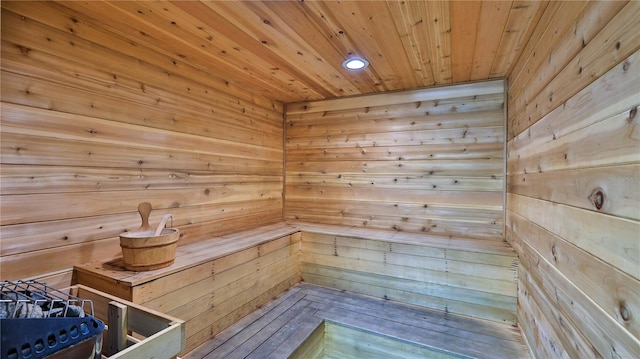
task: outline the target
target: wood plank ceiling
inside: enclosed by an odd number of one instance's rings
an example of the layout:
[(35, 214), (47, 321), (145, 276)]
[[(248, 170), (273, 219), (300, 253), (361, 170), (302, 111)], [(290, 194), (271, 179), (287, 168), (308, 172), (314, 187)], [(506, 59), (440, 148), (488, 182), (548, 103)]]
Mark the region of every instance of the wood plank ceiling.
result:
[[(507, 77), (548, 3), (540, 1), (306, 1), (161, 1), (61, 2), (73, 23), (69, 31), (82, 31), (82, 23), (88, 32), (93, 28), (103, 29), (137, 47), (153, 50), (132, 55), (143, 61), (147, 60), (140, 54), (157, 52), (172, 60), (174, 67), (192, 67), (206, 72), (224, 84), (283, 103), (331, 98), (377, 92), (411, 89), (435, 85)], [(340, 66), (349, 55), (359, 55), (368, 59), (371, 65), (362, 72), (350, 72)], [(118, 50), (116, 42), (100, 44)], [(132, 51), (123, 47), (121, 51)]]

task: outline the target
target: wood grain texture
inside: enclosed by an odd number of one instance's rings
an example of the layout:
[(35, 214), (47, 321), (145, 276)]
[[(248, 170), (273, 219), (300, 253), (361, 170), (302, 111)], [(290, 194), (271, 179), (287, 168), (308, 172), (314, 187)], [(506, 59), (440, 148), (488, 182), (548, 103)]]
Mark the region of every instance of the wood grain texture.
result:
[(240, 320), (231, 327), (184, 356), (186, 358), (301, 358), (451, 358), (455, 357), (476, 358), (531, 358), (524, 345), (520, 333), (509, 325), (481, 320), (366, 296), (347, 291), (342, 291), (306, 283), (302, 283), (291, 288), (259, 309)]
[[(541, 66), (535, 73), (542, 82), (539, 92), (529, 98), (523, 98), (524, 103), (510, 107), (510, 138), (520, 133), (545, 115), (571, 98), (588, 85), (635, 52), (640, 46), (640, 41), (633, 31), (626, 31), (622, 24), (631, 28), (640, 25), (640, 6), (636, 1), (631, 1), (622, 8), (623, 2), (610, 2), (603, 11), (594, 5), (587, 10), (589, 15), (584, 22), (575, 25), (588, 28), (588, 33), (571, 29), (572, 35), (565, 35), (562, 39), (565, 43), (559, 44), (558, 48), (553, 50), (549, 49), (547, 55), (554, 61), (546, 66)], [(510, 82), (516, 83), (522, 79), (512, 78)], [(547, 73), (551, 70), (556, 72)]]
[[(461, 4), (445, 1), (406, 1), (310, 2), (278, 1), (274, 2), (236, 1), (231, 2), (169, 1), (142, 3), (112, 1), (97, 3), (40, 1), (23, 4), (18, 1), (7, 1), (2, 7), (20, 16), (37, 21), (66, 33), (62, 38), (45, 31), (40, 39), (48, 38), (79, 56), (88, 56), (91, 50), (97, 55), (95, 61), (105, 64), (115, 61), (131, 70), (156, 67), (163, 70), (155, 75), (171, 76), (183, 88), (201, 94), (210, 89), (212, 100), (223, 101), (241, 98), (245, 104), (251, 102), (278, 107), (277, 103), (287, 103), (408, 89), (470, 81), (503, 78), (508, 76), (525, 47), (534, 27), (547, 6), (547, 1), (508, 1), (480, 1), (468, 10)], [(372, 65), (360, 74), (340, 67), (346, 58), (354, 55), (365, 56)], [(152, 92), (163, 88), (149, 78), (143, 82)], [(9, 32), (14, 22), (7, 17), (3, 31)], [(105, 52), (105, 48), (123, 55), (118, 58)], [(35, 53), (42, 49), (19, 44)]]
[[(451, 277), (459, 280), (457, 289), (475, 285), (465, 281), (470, 261), (478, 265), (478, 284), (493, 280), (487, 267), (506, 265), (497, 253), (505, 237), (524, 261), (518, 280), (518, 322), (537, 357), (630, 357), (638, 346), (638, 233), (640, 218), (638, 192), (638, 119), (640, 71), (640, 4), (636, 1), (543, 1), (421, 2), (417, 1), (127, 2), (2, 1), (0, 176), (0, 279), (44, 278), (58, 285), (70, 281), (73, 264), (118, 258), (118, 233), (137, 227), (136, 204), (149, 199), (155, 206), (152, 222), (170, 212), (184, 235), (180, 243), (194, 246), (214, 236), (287, 220), (352, 226), (359, 232), (374, 228), (391, 230), (388, 239), (398, 252), (388, 253), (392, 277), (379, 271), (381, 249), (352, 241), (336, 248), (346, 259), (334, 257), (331, 243), (314, 243), (307, 274), (330, 285), (342, 285), (378, 295), (444, 304), (441, 267), (451, 259)], [(192, 342), (200, 341), (226, 327), (292, 284), (296, 277), (275, 253), (271, 269), (284, 274), (240, 306), (228, 298), (203, 298), (202, 304), (217, 304), (225, 314), (212, 323), (210, 316), (192, 324)], [(493, 283), (503, 294), (489, 296), (477, 287), (465, 289), (469, 302), (451, 301), (451, 306), (476, 314), (514, 288)], [(431, 243), (467, 241), (496, 251), (481, 254), (470, 245), (463, 250), (447, 250), (447, 262), (438, 256), (442, 247), (411, 254), (420, 244), (410, 238), (418, 231)], [(367, 55), (372, 65), (360, 74), (344, 70), (339, 64), (349, 55)], [(232, 293), (260, 284), (247, 278), (247, 270), (268, 268), (256, 261), (223, 280), (242, 278)], [(410, 277), (433, 276), (433, 293), (422, 289)], [(381, 287), (397, 274), (402, 288), (385, 292)], [(185, 314), (193, 310), (184, 303), (173, 309)], [(361, 270), (378, 270), (375, 277), (363, 277)], [(405, 272), (397, 268), (405, 261), (415, 268)], [(242, 252), (242, 260), (253, 261), (254, 252)], [(491, 316), (504, 317), (506, 312), (492, 311)]]
[[(536, 247), (535, 261), (543, 258), (549, 263), (549, 267), (562, 272), (573, 284), (577, 288), (581, 290), (605, 312), (609, 315), (607, 322), (613, 319), (637, 337), (639, 328), (636, 318), (628, 317), (624, 319), (621, 315), (623, 311), (636, 312), (636, 306), (640, 305), (640, 283), (631, 276), (617, 269), (611, 269), (606, 262), (599, 260), (593, 260), (592, 255), (549, 231), (527, 220), (516, 213), (507, 212), (509, 227), (515, 229), (508, 234), (509, 241), (514, 242), (523, 237), (528, 239), (532, 246)], [(627, 342), (626, 347), (632, 348), (631, 342)], [(625, 332), (612, 331), (619, 335)]]
[(76, 267), (76, 281), (81, 284), (90, 285), (95, 288), (181, 319), (185, 321), (186, 343), (185, 352), (193, 349), (283, 291), (300, 281), (299, 264), (300, 235), (297, 229), (279, 224), (213, 238), (209, 240), (182, 246), (177, 249), (175, 264), (171, 266), (147, 272), (132, 272), (124, 270), (122, 260), (90, 263)]
[[(52, 280), (63, 280), (74, 265), (99, 260), (109, 260), (119, 256), (118, 235), (139, 227), (139, 218), (135, 210), (140, 202), (149, 201), (153, 204), (152, 225), (167, 213), (172, 214), (173, 225), (185, 233), (178, 244), (190, 244), (219, 235), (282, 221), (283, 152), (282, 103), (232, 88), (206, 70), (174, 61), (169, 46), (161, 49), (128, 40), (134, 16), (123, 16), (134, 4), (73, 4), (8, 2), (2, 4), (2, 35), (1, 190), (2, 215), (0, 221), (1, 250), (0, 271), (3, 280), (30, 278), (58, 273)], [(112, 14), (123, 27), (117, 31), (93, 18), (97, 12)], [(162, 40), (172, 38), (152, 23), (135, 31), (138, 37), (142, 29)], [(154, 4), (138, 5), (142, 9), (155, 10)]]
[(522, 266), (518, 283), (519, 323), (536, 356), (560, 358), (589, 357), (636, 357), (640, 347), (638, 323), (632, 313), (638, 312), (640, 286), (639, 257), (640, 229), (640, 200), (637, 195), (640, 178), (638, 174), (639, 155), (638, 115), (640, 74), (638, 37), (629, 37), (639, 20), (638, 2), (565, 2), (548, 4), (554, 11), (544, 13), (509, 80), (507, 221), (506, 239), (518, 252)]
[[(360, 232), (354, 227), (335, 234), (313, 232), (310, 227), (303, 227), (301, 246), (301, 273), (304, 281), (344, 290), (351, 290), (381, 298), (395, 300), (416, 305), (500, 322), (515, 323), (516, 302), (515, 301), (517, 266), (513, 251), (507, 247), (500, 248), (491, 240), (463, 239), (445, 244), (429, 243), (429, 237), (422, 235), (406, 235), (390, 241), (394, 232), (377, 231), (376, 236), (369, 236), (367, 231)], [(339, 227), (323, 226), (329, 229)]]
[(286, 115), (286, 181), (285, 218), (289, 220), (413, 232), (427, 232), (449, 235), (501, 240), (503, 235), (504, 143), (504, 110), (503, 83), (494, 81), (395, 93), (353, 98), (351, 109), (346, 99), (287, 105)]

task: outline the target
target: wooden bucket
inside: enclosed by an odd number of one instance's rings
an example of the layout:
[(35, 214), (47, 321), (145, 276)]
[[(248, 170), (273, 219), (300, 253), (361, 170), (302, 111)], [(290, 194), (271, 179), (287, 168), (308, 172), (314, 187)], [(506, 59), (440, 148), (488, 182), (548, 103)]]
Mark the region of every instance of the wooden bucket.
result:
[(151, 205), (145, 202), (140, 204), (138, 208), (142, 219), (142, 225), (138, 231), (132, 232), (125, 232), (120, 235), (120, 245), (122, 250), (124, 266), (126, 270), (137, 271), (146, 271), (153, 270), (169, 266), (174, 263), (178, 240), (180, 236), (180, 230), (172, 228), (163, 228), (167, 220), (172, 215), (166, 215), (158, 226), (156, 230), (152, 230), (148, 224), (148, 219), (151, 209)]

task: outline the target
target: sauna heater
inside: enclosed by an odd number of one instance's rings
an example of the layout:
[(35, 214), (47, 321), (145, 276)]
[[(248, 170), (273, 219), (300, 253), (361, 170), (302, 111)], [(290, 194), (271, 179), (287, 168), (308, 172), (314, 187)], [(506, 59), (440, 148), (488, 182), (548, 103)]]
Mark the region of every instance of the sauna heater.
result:
[(103, 322), (94, 317), (93, 304), (90, 300), (81, 299), (57, 289), (53, 288), (42, 282), (32, 281), (2, 281), (0, 285), (0, 343), (1, 359), (64, 358), (92, 358), (97, 359), (101, 358), (102, 334), (105, 326)]

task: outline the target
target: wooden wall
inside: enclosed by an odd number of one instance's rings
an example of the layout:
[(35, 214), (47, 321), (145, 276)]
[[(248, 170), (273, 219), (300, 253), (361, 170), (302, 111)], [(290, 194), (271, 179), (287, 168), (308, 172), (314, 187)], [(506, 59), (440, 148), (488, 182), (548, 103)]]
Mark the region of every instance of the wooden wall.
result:
[(2, 280), (33, 277), (45, 278), (52, 284), (68, 282), (73, 264), (107, 259), (121, 255), (117, 236), (123, 231), (136, 229), (141, 223), (136, 209), (139, 202), (148, 201), (154, 206), (151, 223), (156, 225), (165, 213), (173, 213), (173, 226), (183, 230), (182, 244), (196, 242), (218, 234), (245, 229), (282, 220), (283, 156), (282, 104), (244, 93), (219, 75), (208, 73), (161, 49), (128, 40), (127, 35), (61, 5), (50, 2), (10, 2), (2, 1), (1, 204), (0, 230), (1, 246), (0, 271)]
[(285, 220), (354, 226), (360, 227), (503, 240), (504, 156), (504, 81), (497, 81), (331, 100), (290, 104), (286, 108), (286, 145)]
[(518, 320), (537, 358), (636, 358), (640, 353), (640, 252), (640, 120), (637, 112), (640, 105), (640, 2), (551, 2), (534, 32), (532, 38), (509, 79), (507, 238), (520, 254), (519, 299)]
[[(138, 227), (137, 203), (149, 200), (155, 208), (152, 224), (167, 212), (174, 215), (173, 225), (183, 230), (182, 244), (197, 242), (216, 235), (283, 220), (283, 191), (285, 220), (478, 238), (499, 241), (505, 237), (519, 253), (518, 320), (535, 354), (541, 358), (635, 357), (639, 349), (640, 277), (640, 139), (637, 109), (640, 104), (640, 3), (636, 1), (594, 2), (549, 2), (510, 76), (506, 107), (503, 80), (341, 99), (284, 105), (242, 90), (227, 78), (188, 64), (179, 54), (132, 39), (129, 27), (113, 27), (55, 2), (2, 2), (0, 150), (0, 279), (47, 278), (53, 284), (69, 282), (72, 265), (119, 256), (118, 233)], [(505, 221), (505, 140), (507, 188)], [(287, 156), (283, 164), (283, 134)], [(507, 131), (503, 115), (508, 106)]]

